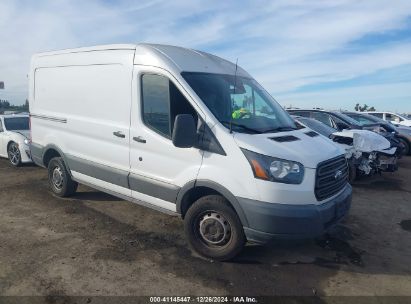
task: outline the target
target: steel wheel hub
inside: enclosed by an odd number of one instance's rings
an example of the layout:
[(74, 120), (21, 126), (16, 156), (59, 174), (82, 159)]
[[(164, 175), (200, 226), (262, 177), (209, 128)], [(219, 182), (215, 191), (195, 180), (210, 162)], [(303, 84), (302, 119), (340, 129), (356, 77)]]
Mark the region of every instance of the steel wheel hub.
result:
[(59, 190), (62, 189), (63, 185), (63, 175), (62, 171), (60, 167), (55, 167), (53, 171), (52, 177), (52, 181), (55, 188)]
[(226, 244), (229, 240), (231, 235), (231, 229), (230, 225), (226, 219), (218, 213), (214, 212), (210, 212), (203, 215), (200, 219), (199, 224), (199, 228), (200, 234), (203, 240), (207, 243), (214, 245), (222, 245)]

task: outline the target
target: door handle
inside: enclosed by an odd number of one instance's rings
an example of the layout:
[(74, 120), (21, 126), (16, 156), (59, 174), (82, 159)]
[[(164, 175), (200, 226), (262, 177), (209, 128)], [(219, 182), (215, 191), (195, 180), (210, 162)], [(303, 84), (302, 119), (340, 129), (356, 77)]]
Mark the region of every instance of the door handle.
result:
[(115, 131), (117, 132), (113, 132), (113, 135), (117, 137), (124, 138), (125, 138), (125, 134), (120, 131)]
[(133, 137), (133, 139), (134, 141), (142, 143), (146, 143), (146, 140), (140, 136), (136, 136), (138, 137)]

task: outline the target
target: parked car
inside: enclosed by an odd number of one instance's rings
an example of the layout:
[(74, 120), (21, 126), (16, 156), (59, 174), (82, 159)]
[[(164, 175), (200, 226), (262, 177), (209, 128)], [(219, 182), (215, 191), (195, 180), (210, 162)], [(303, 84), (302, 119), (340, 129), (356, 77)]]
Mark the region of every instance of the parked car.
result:
[(219, 260), (226, 260), (238, 255), (246, 242), (265, 243), (276, 238), (309, 238), (319, 236), (336, 224), (349, 211), (352, 189), (347, 180), (348, 170), (343, 150), (325, 138), (310, 136), (308, 128), (299, 128), (290, 116), (245, 70), (230, 62), (210, 54), (179, 47), (151, 44), (111, 45), (51, 52), (32, 56), (29, 87), (32, 134), (32, 155), (36, 163), (47, 168), (51, 190), (58, 196), (70, 196), (76, 191), (77, 183), (82, 183), (136, 203), (166, 212), (179, 215), (183, 218), (187, 238), (192, 247), (202, 255)]
[(393, 172), (398, 169), (397, 165), (396, 148), (391, 148), (390, 142), (382, 136), (371, 131), (365, 130), (358, 130), (356, 129), (339, 131), (324, 124), (317, 120), (305, 117), (294, 116), (295, 120), (322, 135), (328, 138), (341, 147), (346, 151), (345, 156), (349, 165), (349, 181), (353, 183), (358, 175), (370, 175), (382, 172)]
[(29, 143), (29, 137), (30, 133), (29, 128), (29, 115), (0, 115), (0, 157), (8, 158), (11, 164), (16, 167), (19, 166), (23, 163), (28, 163), (32, 162), (31, 157)]
[(396, 125), (401, 125), (409, 127), (411, 127), (411, 119), (405, 116), (396, 113), (390, 112), (384, 112), (375, 111), (371, 112), (363, 112), (369, 114), (390, 122)]
[(399, 158), (403, 153), (404, 148), (400, 140), (397, 135), (392, 133), (386, 132), (381, 132), (380, 128), (382, 124), (376, 123), (368, 125), (362, 125), (355, 120), (348, 116), (338, 111), (312, 110), (290, 109), (286, 110), (293, 115), (297, 115), (303, 117), (307, 117), (315, 119), (337, 130), (342, 131), (347, 129), (351, 130), (355, 129), (362, 130), (368, 130), (376, 132), (383, 136), (390, 141), (392, 147), (396, 147), (396, 153)]
[(396, 126), (389, 122), (375, 116), (360, 112), (342, 112), (346, 115), (349, 116), (357, 121), (361, 125), (369, 125), (379, 123), (383, 129), (387, 132), (391, 133), (395, 133), (398, 138), (401, 142), (403, 146), (403, 154), (406, 155), (410, 154), (411, 150), (411, 127), (401, 126)]

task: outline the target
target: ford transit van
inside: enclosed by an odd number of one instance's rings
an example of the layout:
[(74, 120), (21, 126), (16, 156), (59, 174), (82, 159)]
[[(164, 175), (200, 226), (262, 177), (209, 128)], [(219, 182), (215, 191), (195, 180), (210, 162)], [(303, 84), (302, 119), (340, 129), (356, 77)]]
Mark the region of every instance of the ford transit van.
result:
[(277, 238), (312, 238), (322, 235), (346, 215), (350, 206), (352, 190), (347, 181), (347, 166), (343, 150), (324, 137), (307, 128), (297, 126), (286, 111), (241, 67), (215, 56), (200, 51), (167, 45), (139, 44), (98, 46), (37, 54), (32, 57), (29, 79), (29, 97), (31, 124), (31, 154), (36, 164), (47, 168), (51, 191), (58, 196), (64, 197), (72, 195), (80, 183), (142, 205), (183, 217), (188, 242), (200, 255), (219, 260), (231, 259), (239, 253), (247, 241), (262, 244)]

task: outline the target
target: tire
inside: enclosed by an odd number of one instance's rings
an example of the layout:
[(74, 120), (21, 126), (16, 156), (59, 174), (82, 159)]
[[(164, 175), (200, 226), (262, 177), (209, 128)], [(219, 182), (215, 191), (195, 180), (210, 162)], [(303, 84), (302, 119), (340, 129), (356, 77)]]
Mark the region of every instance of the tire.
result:
[(349, 174), (348, 175), (348, 180), (350, 184), (354, 183), (354, 182), (357, 178), (357, 170), (355, 165), (353, 164), (349, 164), (348, 167)]
[(78, 185), (78, 183), (72, 180), (70, 175), (66, 167), (62, 158), (60, 157), (55, 157), (50, 160), (48, 167), (48, 177), (49, 185), (51, 189), (54, 194), (60, 197), (66, 197), (70, 196), (76, 192)]
[(402, 156), (403, 155), (409, 155), (410, 153), (410, 143), (406, 140), (402, 138), (399, 138), (399, 140), (403, 146)]
[(184, 226), (187, 239), (190, 245), (196, 252), (205, 257), (220, 261), (224, 261), (232, 259), (241, 252), (246, 242), (246, 239), (241, 222), (233, 208), (229, 204), (221, 195), (209, 195), (199, 199), (191, 205), (186, 214), (184, 220)]
[(22, 164), (21, 159), (21, 152), (20, 152), (18, 144), (14, 142), (11, 142), (8, 146), (7, 151), (9, 160), (11, 165), (15, 167), (18, 167)]

